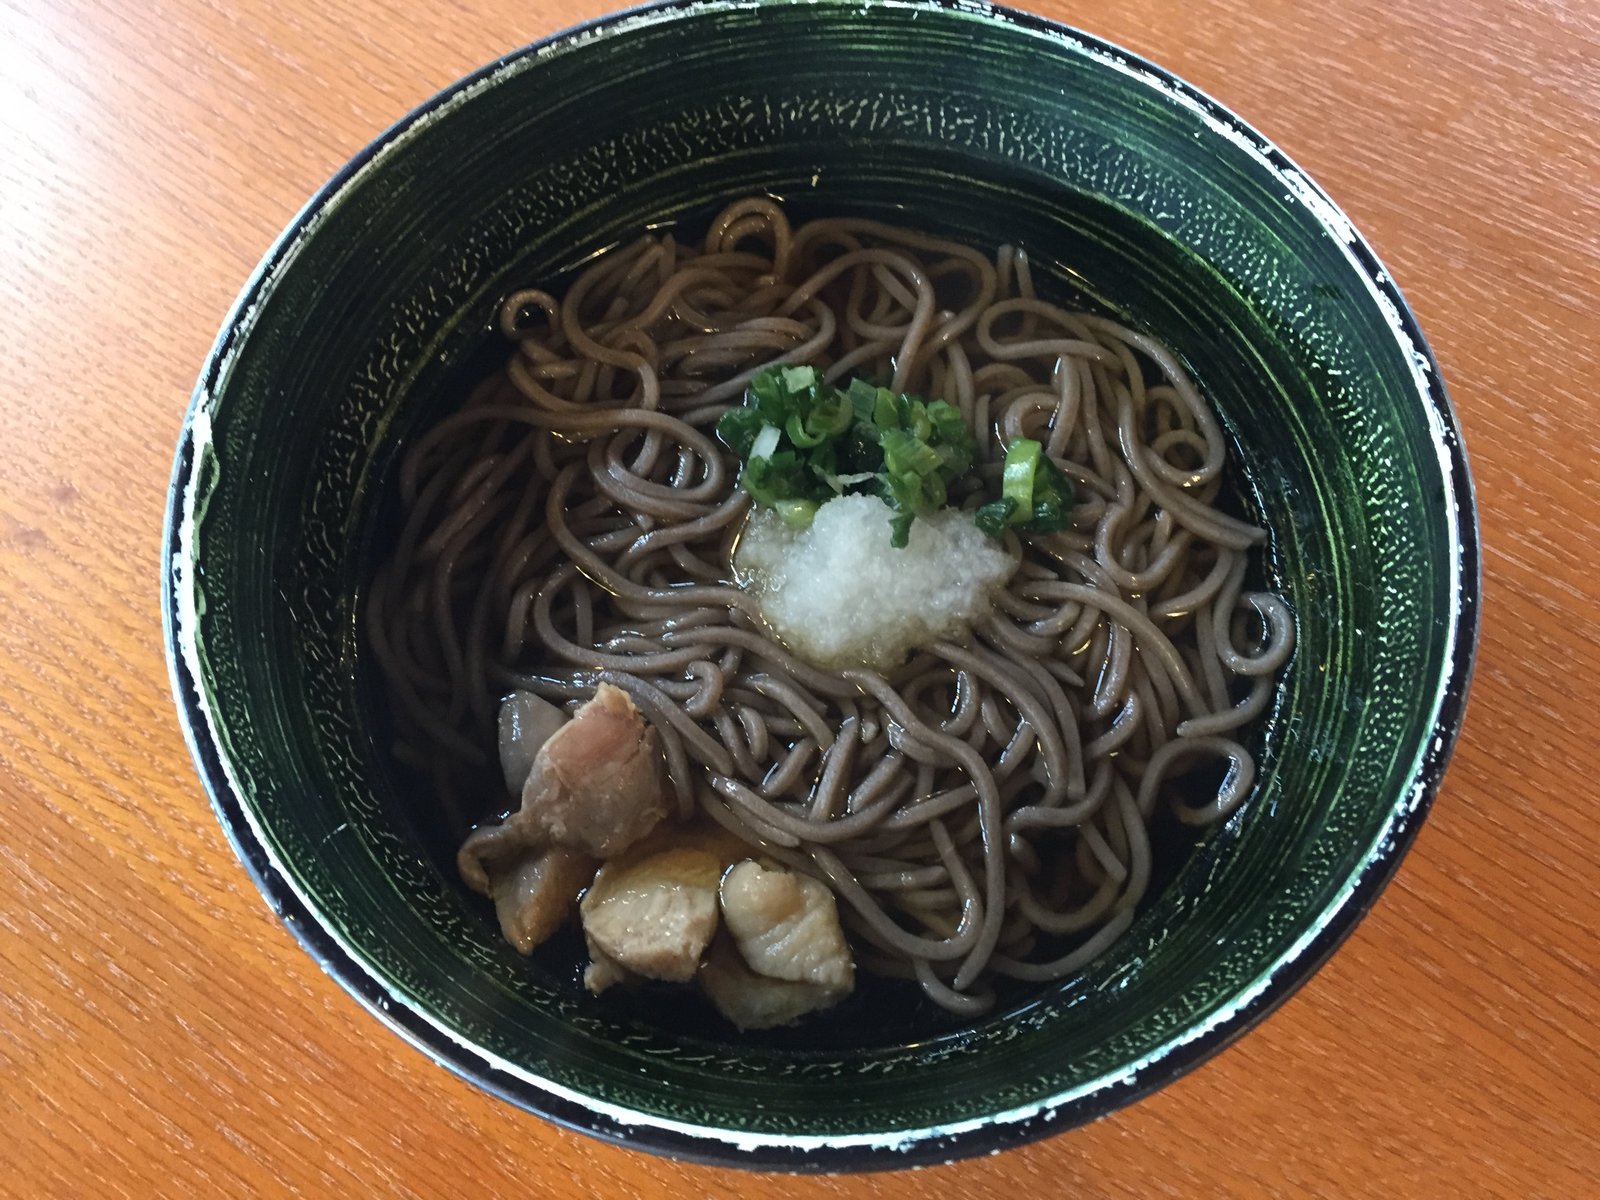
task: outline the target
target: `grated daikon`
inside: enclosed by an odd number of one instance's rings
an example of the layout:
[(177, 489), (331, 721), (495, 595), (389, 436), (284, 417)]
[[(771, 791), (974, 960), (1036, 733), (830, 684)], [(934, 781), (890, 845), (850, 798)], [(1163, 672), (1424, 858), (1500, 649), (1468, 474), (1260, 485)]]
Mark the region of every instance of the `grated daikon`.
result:
[(943, 639), (960, 639), (974, 618), (989, 608), (991, 593), (1009, 579), (1016, 565), (1010, 555), (974, 525), (971, 514), (950, 509), (914, 521), (906, 548), (890, 547), (891, 509), (878, 497), (848, 494), (822, 504), (808, 530), (793, 530), (769, 509), (754, 511), (739, 542), (734, 564), (741, 582), (759, 597), (763, 616), (774, 633), (796, 654), (817, 667), (887, 669), (903, 661), (911, 649)]

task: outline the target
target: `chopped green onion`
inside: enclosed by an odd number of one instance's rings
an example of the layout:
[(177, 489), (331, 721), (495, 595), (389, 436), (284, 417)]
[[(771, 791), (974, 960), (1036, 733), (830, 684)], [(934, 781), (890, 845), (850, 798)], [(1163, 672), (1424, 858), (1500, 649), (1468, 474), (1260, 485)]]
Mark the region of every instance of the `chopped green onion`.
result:
[(848, 386), (846, 395), (851, 404), (856, 421), (871, 422), (877, 401), (878, 389), (866, 380), (855, 378)]
[(943, 457), (924, 440), (913, 433), (902, 430), (887, 430), (881, 436), (880, 444), (883, 451), (885, 471), (891, 476), (915, 476), (921, 478), (939, 470), (944, 464)]
[(1022, 437), (1013, 442), (1007, 451), (1002, 470), (1002, 495), (1000, 499), (981, 506), (974, 513), (975, 523), (990, 536), (999, 537), (1007, 527), (1027, 533), (1056, 533), (1069, 525), (1075, 492), (1072, 482), (1043, 451), (1041, 443)]
[(896, 514), (891, 523), (891, 548), (902, 549), (908, 545), (910, 527), (914, 519), (914, 513), (902, 511)]
[(777, 449), (782, 435), (778, 428), (770, 424), (763, 426), (754, 440), (749, 453), (749, 458), (753, 460), (770, 458)]
[(822, 478), (836, 494), (844, 494), (846, 488), (867, 482), (875, 478), (875, 472), (854, 472), (845, 474), (824, 473)]
[[(960, 409), (944, 401), (927, 402), (856, 378), (842, 387), (826, 382), (817, 368), (784, 366), (761, 371), (749, 382), (743, 404), (726, 411), (717, 423), (717, 435), (743, 462), (739, 481), (756, 503), (778, 512), (793, 527), (807, 527), (819, 505), (837, 495), (869, 493), (880, 496), (892, 511), (891, 538), (893, 546), (905, 546), (914, 519), (934, 513), (949, 503), (949, 486), (970, 472), (975, 459), (975, 444)], [(996, 537), (1008, 518), (1004, 513), (994, 523)]]
[(830, 395), (818, 399), (805, 421), (806, 427), (812, 434), (827, 438), (834, 437), (844, 432), (852, 425), (854, 418), (853, 408), (847, 396), (835, 389)]
[(786, 524), (792, 528), (803, 529), (809, 527), (819, 506), (816, 502), (809, 500), (780, 500), (773, 506), (774, 510)]
[(826, 439), (825, 435), (814, 434), (807, 430), (805, 422), (798, 413), (789, 417), (784, 426), (784, 431), (788, 436), (791, 442), (802, 449), (811, 449), (821, 445)]
[(876, 394), (876, 399), (872, 412), (872, 421), (880, 430), (898, 427), (900, 418), (899, 409), (894, 395), (887, 389), (879, 388)]
[(807, 366), (782, 368), (782, 379), (785, 387), (791, 395), (798, 394), (816, 386), (821, 377), (815, 367)]
[(974, 521), (978, 528), (989, 536), (997, 539), (1001, 537), (1016, 506), (1015, 500), (1003, 498), (983, 505), (974, 511)]
[(717, 435), (742, 459), (749, 456), (755, 439), (763, 424), (760, 414), (754, 407), (742, 407), (730, 408), (719, 420), (716, 427)]
[(1015, 504), (1010, 521), (1014, 524), (1024, 524), (1033, 517), (1034, 482), (1042, 455), (1042, 445), (1033, 439), (1019, 438), (1008, 448), (1004, 461), (1002, 481), (1002, 496)]
[(1041, 460), (1034, 484), (1034, 511), (1031, 521), (1026, 524), (1026, 532), (1037, 533), (1057, 532), (1068, 527), (1071, 521), (1071, 512), (1075, 498), (1075, 490), (1072, 480), (1062, 472), (1049, 457), (1045, 456)]

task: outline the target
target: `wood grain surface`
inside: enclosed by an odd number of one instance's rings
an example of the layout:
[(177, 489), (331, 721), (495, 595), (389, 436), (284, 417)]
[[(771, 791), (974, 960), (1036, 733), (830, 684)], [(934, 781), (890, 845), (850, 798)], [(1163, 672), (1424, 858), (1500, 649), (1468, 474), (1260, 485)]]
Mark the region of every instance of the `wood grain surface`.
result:
[(346, 0), (0, 0), (0, 1194), (13, 1197), (472, 1196), (1236, 1196), (1600, 1196), (1600, 951), (1600, 737), (1600, 588), (1594, 563), (1600, 500), (1600, 6), (1593, 0), (1364, 0), (1308, 5), (1291, 0), (1038, 0), (1040, 9), (1150, 56), (1221, 99), (1276, 140), (1327, 188), (1373, 241), (1417, 309), (1456, 397), (1476, 470), (1486, 543), (1485, 616), (1477, 680), (1462, 743), (1431, 818), (1391, 889), (1333, 962), (1261, 1028), (1171, 1088), (1094, 1126), (982, 1161), (891, 1176), (802, 1179), (737, 1174), (650, 1158), (568, 1133), (475, 1092), (388, 1033), (318, 969), (268, 911), (231, 853), (192, 770), (171, 705), (157, 614), (160, 529), (171, 456), (193, 380), (233, 296), (279, 229), (345, 158), (412, 105), (495, 55), (603, 10), (609, 0)]

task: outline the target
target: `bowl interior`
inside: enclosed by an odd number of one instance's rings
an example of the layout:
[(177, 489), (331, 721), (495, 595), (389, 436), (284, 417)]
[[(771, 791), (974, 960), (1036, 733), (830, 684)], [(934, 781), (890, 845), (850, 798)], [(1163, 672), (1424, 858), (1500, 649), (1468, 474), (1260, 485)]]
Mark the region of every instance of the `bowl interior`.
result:
[[(1096, 44), (1022, 18), (937, 5), (741, 5), (710, 3), (624, 17), (504, 61), (393, 130), (321, 196), (262, 265), (201, 384), (175, 481), (169, 607), (179, 683), (201, 767), (244, 858), (330, 969), (428, 1051), (493, 1088), (564, 1121), (650, 1147), (745, 1162), (861, 1163), (883, 1153), (923, 1158), (1001, 1144), (1109, 1108), (1213, 1048), (1310, 971), (1383, 881), (1413, 829), (1444, 750), (1435, 726), (1462, 678), (1464, 478), (1452, 478), (1449, 416), (1395, 296), (1315, 188), (1207, 101)], [(1023, 996), (974, 1027), (959, 1027), (894, 988), (871, 990), (830, 1021), (761, 1038), (739, 1038), (670, 998), (586, 998), (566, 946), (523, 960), (500, 941), (487, 908), (458, 883), (424, 793), (384, 752), (384, 711), (356, 632), (364, 580), (385, 537), (387, 484), (408, 438), (446, 407), (493, 353), (487, 323), (510, 287), (555, 278), (597, 250), (663, 221), (691, 228), (720, 202), (757, 190), (783, 197), (797, 213), (864, 212), (985, 245), (1022, 243), (1058, 293), (1119, 314), (1177, 349), (1216, 406), (1232, 438), (1243, 506), (1273, 531), (1264, 571), (1297, 612), (1299, 645), (1254, 747), (1262, 770), (1252, 800), (1196, 849), (1171, 856), (1169, 877), (1125, 938), (1077, 979)]]

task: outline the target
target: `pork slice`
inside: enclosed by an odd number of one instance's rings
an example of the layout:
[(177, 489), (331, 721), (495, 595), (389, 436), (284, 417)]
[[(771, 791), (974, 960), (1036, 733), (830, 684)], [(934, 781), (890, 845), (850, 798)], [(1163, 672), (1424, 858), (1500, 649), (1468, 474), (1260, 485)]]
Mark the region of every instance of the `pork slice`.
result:
[(608, 957), (587, 933), (585, 938), (590, 960), (584, 971), (583, 980), (585, 986), (592, 994), (599, 995), (613, 985), (634, 983), (638, 977)]
[(493, 900), (503, 937), (520, 952), (526, 955), (556, 932), (577, 903), (580, 893), (593, 876), (597, 862), (587, 855), (561, 847), (550, 847), (540, 850), (526, 850), (516, 856), (489, 861), (486, 871), (486, 893)]
[(624, 691), (602, 683), (593, 698), (545, 737), (558, 710), (528, 693), (514, 693), (501, 708), (501, 766), (509, 784), (521, 769), (521, 759), (530, 745), (538, 747), (519, 789), (519, 807), (502, 821), (480, 827), (465, 839), (456, 859), (463, 881), (482, 894), (491, 895), (492, 877), (506, 866), (555, 843), (594, 858), (611, 857), (650, 832), (667, 811), (659, 739)]
[(774, 979), (815, 985), (837, 994), (849, 993), (854, 983), (854, 961), (843, 934), (833, 894), (821, 882), (782, 868), (769, 868), (749, 858), (730, 867), (720, 883), (720, 903), (723, 920), (743, 961), (756, 973)]
[(543, 744), (522, 790), (522, 806), (512, 819), (522, 821), (536, 836), (602, 858), (611, 858), (650, 832), (667, 812), (660, 741), (625, 691), (603, 682), (593, 698)]
[(717, 884), (726, 863), (720, 853), (690, 845), (674, 845), (645, 854), (633, 853), (603, 865), (580, 905), (585, 935), (609, 962), (641, 977), (682, 982), (694, 978), (702, 955), (718, 926)]

